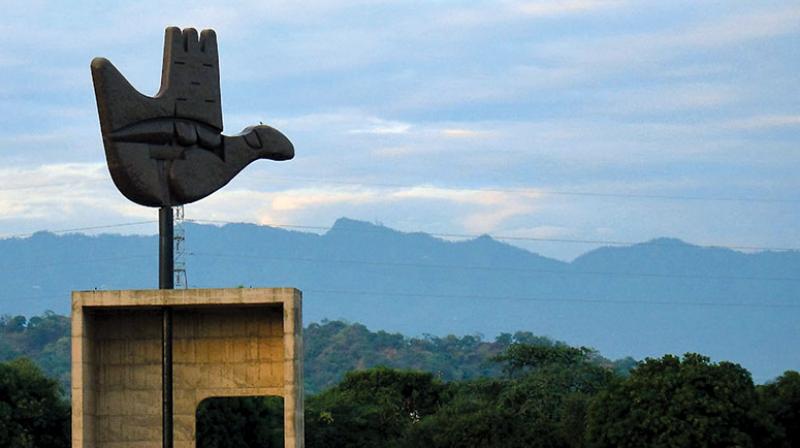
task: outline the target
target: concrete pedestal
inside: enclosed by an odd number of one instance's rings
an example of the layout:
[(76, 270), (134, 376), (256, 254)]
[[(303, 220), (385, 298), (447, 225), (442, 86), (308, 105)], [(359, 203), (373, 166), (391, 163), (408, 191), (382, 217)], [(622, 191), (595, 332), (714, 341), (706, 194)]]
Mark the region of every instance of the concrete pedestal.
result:
[(285, 447), (303, 448), (302, 309), (301, 291), (292, 288), (236, 289), (143, 290), (72, 292), (72, 448), (159, 448), (161, 444), (161, 306), (173, 306), (174, 444), (175, 448), (194, 448), (196, 444), (196, 410), (201, 401), (209, 397), (280, 396), (284, 401)]

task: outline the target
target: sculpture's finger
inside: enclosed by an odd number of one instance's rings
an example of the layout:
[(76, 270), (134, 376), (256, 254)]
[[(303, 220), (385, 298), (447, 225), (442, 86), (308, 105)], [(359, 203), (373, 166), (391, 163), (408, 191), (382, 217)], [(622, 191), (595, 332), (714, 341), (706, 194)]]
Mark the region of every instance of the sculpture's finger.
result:
[(171, 63), (174, 57), (181, 54), (184, 50), (183, 37), (181, 30), (177, 27), (169, 27), (165, 30), (164, 53), (164, 65)]
[(176, 27), (168, 27), (165, 31), (164, 50), (163, 55), (162, 68), (161, 85), (160, 90), (157, 96), (164, 94), (170, 87), (170, 79), (177, 66), (185, 64), (185, 60), (180, 57), (185, 54), (183, 47), (183, 37), (180, 28)]
[(183, 40), (184, 50), (189, 54), (193, 54), (199, 52), (200, 49), (197, 30), (193, 28), (187, 28), (183, 30)]
[(201, 32), (200, 37), (200, 48), (203, 53), (205, 53), (207, 57), (211, 58), (218, 59), (218, 50), (217, 37), (215, 31), (210, 29), (206, 29)]

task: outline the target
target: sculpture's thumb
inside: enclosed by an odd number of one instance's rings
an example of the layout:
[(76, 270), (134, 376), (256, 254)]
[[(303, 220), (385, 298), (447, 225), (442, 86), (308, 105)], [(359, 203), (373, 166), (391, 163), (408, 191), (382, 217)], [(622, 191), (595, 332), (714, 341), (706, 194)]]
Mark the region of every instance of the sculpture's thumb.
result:
[(159, 105), (150, 98), (139, 93), (125, 78), (110, 61), (104, 58), (94, 58), (91, 63), (91, 68), (99, 115), (102, 133), (106, 135), (125, 127), (164, 114)]

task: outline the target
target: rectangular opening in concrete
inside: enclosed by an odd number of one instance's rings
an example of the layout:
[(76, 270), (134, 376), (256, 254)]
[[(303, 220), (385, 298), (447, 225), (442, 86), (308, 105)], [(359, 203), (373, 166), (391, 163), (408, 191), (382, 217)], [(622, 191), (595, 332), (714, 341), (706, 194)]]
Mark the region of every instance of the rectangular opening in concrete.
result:
[(270, 396), (268, 397), (212, 397), (204, 400), (198, 405), (196, 417), (197, 448), (284, 448), (284, 397)]

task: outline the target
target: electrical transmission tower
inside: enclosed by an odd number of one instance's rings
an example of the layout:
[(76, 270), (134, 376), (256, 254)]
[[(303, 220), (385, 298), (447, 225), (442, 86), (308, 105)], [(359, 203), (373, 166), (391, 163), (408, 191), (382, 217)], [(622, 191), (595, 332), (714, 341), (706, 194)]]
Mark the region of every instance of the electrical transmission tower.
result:
[(174, 289), (188, 289), (188, 280), (186, 270), (186, 245), (184, 221), (184, 205), (174, 207), (174, 233), (173, 237), (174, 241)]

